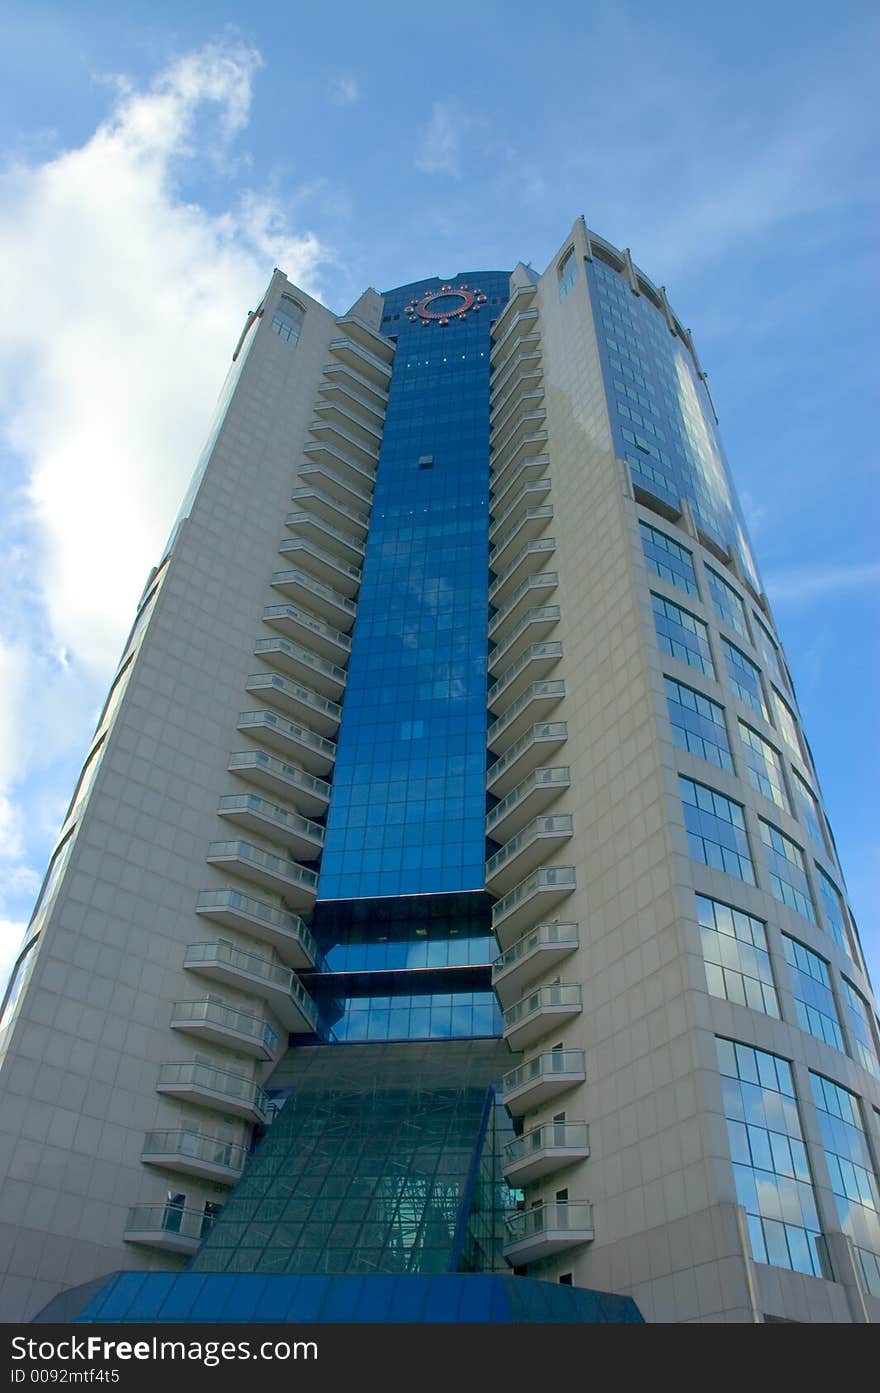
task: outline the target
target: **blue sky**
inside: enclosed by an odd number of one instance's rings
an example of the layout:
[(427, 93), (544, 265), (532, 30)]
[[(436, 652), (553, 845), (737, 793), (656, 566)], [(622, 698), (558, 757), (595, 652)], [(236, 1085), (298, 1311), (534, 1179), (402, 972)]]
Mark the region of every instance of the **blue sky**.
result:
[(793, 674), (875, 981), (880, 981), (880, 834), (876, 824), (878, 643), (877, 448), (872, 409), (877, 384), (876, 75), (880, 14), (872, 3), (714, 5), (638, 0), (528, 7), (513, 0), (465, 5), (254, 3), (6, 3), (0, 49), (2, 150), (0, 202), (0, 469), (3, 481), (0, 605), (0, 976), (17, 945), (144, 578), (160, 551), (196, 458), (240, 327), (276, 265), (340, 312), (365, 288), (530, 260), (542, 270), (578, 214), (615, 244), (626, 245), (694, 332)]

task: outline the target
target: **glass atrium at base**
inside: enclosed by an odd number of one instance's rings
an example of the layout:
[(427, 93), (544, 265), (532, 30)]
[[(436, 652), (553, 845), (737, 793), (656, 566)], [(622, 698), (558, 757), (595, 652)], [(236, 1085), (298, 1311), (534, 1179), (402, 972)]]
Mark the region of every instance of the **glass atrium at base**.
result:
[(144, 592), (3, 1004), (0, 1031), (0, 1218), (13, 1232), (0, 1266), (0, 1316), (6, 1319), (349, 1319), (528, 1319), (734, 1321), (880, 1319), (880, 1041), (875, 1003), (783, 646), (759, 578), (694, 342), (655, 283), (579, 217), (545, 270), (466, 271), (366, 293), (336, 316), (277, 272), (238, 342), (216, 417), (167, 549)]

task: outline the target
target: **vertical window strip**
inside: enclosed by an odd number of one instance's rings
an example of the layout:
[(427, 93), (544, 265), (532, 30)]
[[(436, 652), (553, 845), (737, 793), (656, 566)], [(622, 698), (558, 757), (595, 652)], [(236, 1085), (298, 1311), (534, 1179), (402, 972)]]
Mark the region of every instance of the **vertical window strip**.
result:
[(732, 773), (733, 763), (726, 731), (723, 707), (707, 697), (667, 676), (664, 678), (669, 716), (675, 743), (678, 747), (698, 756)]
[(876, 1078), (880, 1078), (880, 1063), (871, 1023), (871, 1012), (865, 1000), (845, 976), (842, 980), (851, 1039), (857, 1061)]
[(682, 776), (678, 776), (690, 852), (693, 859), (751, 884), (755, 883), (754, 870), (750, 854), (742, 806), (707, 787)]
[(737, 1042), (716, 1038), (724, 1104), (738, 1200), (746, 1212), (752, 1257), (757, 1261), (816, 1276), (830, 1276), (790, 1065), (784, 1059)]
[(659, 577), (697, 597), (698, 591), (691, 553), (663, 533), (643, 521), (639, 523), (643, 551), (647, 566)]
[(720, 618), (748, 641), (750, 637), (742, 601), (735, 589), (713, 569), (707, 565), (706, 570), (708, 585), (714, 609)]
[(820, 866), (816, 864), (818, 882), (826, 923), (833, 939), (844, 951), (850, 959), (855, 960), (845, 920), (841, 896), (837, 888)]
[(759, 819), (760, 832), (765, 851), (772, 892), (776, 898), (815, 924), (816, 917), (805, 869), (803, 854), (800, 848), (777, 828), (763, 819)]
[(707, 626), (692, 614), (659, 595), (651, 594), (658, 641), (661, 650), (673, 657), (712, 677), (715, 673), (708, 637)]
[(788, 800), (785, 790), (782, 762), (778, 752), (754, 730), (743, 722), (739, 721), (740, 736), (743, 744), (748, 777), (753, 788), (781, 808), (788, 812)]
[(810, 1073), (810, 1079), (841, 1229), (853, 1242), (868, 1292), (875, 1297), (880, 1297), (880, 1189), (863, 1126), (858, 1097), (821, 1075)]
[(769, 717), (760, 680), (760, 670), (742, 651), (722, 636), (721, 641), (729, 680), (740, 698), (760, 715), (769, 722)]
[(696, 900), (708, 989), (711, 995), (758, 1010), (779, 1019), (780, 1013), (763, 923), (748, 914), (705, 896), (697, 895)]
[(845, 1048), (842, 1030), (832, 989), (830, 971), (827, 963), (804, 945), (788, 935), (782, 934), (783, 945), (799, 1026), (808, 1033), (843, 1052)]

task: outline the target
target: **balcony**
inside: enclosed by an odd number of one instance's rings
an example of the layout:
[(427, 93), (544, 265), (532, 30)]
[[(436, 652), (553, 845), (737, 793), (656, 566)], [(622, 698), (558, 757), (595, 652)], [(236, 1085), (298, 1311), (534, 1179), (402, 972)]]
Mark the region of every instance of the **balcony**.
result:
[(337, 319), (337, 326), (367, 350), (389, 364), (393, 363), (397, 345), (378, 330), (372, 328), (356, 315), (347, 314)]
[[(490, 494), (490, 511), (497, 516), (503, 512), (522, 487), (543, 478), (547, 471), (550, 463), (549, 455), (543, 454), (524, 458), (514, 472), (506, 471), (504, 478), (499, 487), (492, 487)], [(495, 481), (489, 480), (494, 485)]]
[(540, 571), (527, 577), (491, 618), (489, 622), (489, 637), (496, 643), (500, 643), (507, 639), (529, 610), (547, 599), (557, 589), (559, 582), (558, 572), (552, 571)]
[(346, 632), (350, 631), (357, 613), (356, 603), (331, 587), (315, 579), (306, 572), (297, 569), (274, 571), (270, 582), (273, 587), (292, 600), (302, 602), (320, 618)]
[(499, 341), (509, 326), (514, 316), (522, 309), (529, 306), (537, 292), (537, 281), (517, 285), (511, 292), (510, 296), (493, 328), (493, 332), (497, 337)]
[(375, 468), (363, 462), (363, 457), (359, 457), (340, 444), (334, 444), (324, 440), (314, 440), (303, 445), (303, 464), (323, 464), (336, 473), (347, 479), (358, 489), (371, 495), (375, 484)]
[(278, 1035), (262, 1017), (247, 1011), (205, 998), (199, 1000), (174, 1003), (170, 1024), (172, 1029), (213, 1043), (240, 1051), (263, 1061), (277, 1059), (281, 1043)]
[(503, 798), (528, 775), (534, 772), (549, 755), (565, 743), (568, 731), (566, 721), (537, 723), (533, 725), (487, 770), (487, 789), (496, 797)]
[(486, 836), (500, 842), (514, 835), (555, 800), (564, 791), (570, 787), (570, 768), (566, 766), (540, 766), (515, 786), (486, 816)]
[(492, 926), (501, 947), (505, 948), (570, 895), (576, 888), (575, 867), (541, 867), (518, 885), (494, 905), (492, 911)]
[(312, 934), (299, 916), (244, 894), (231, 888), (199, 892), (195, 913), (225, 927), (241, 930), (273, 947), (278, 957), (285, 965), (298, 970), (314, 968), (318, 956), (318, 949)]
[(196, 1252), (202, 1240), (210, 1230), (212, 1218), (201, 1210), (175, 1206), (171, 1201), (164, 1204), (146, 1205), (136, 1205), (129, 1209), (122, 1240), (162, 1251), (183, 1254), (192, 1254)]
[(359, 433), (350, 430), (337, 419), (325, 417), (312, 422), (309, 428), (309, 434), (317, 440), (345, 453), (359, 463), (367, 472), (375, 473), (378, 450), (377, 445), (366, 440)]
[(323, 420), (334, 422), (350, 434), (355, 435), (366, 444), (375, 446), (376, 456), (381, 445), (382, 434), (375, 420), (373, 409), (362, 399), (342, 389), (330, 394), (330, 399), (318, 403), (315, 408), (315, 414)]
[(351, 640), (349, 636), (293, 605), (272, 605), (264, 608), (262, 618), (267, 625), (288, 637), (306, 645), (311, 650), (332, 662), (346, 663), (351, 653)]
[(503, 1171), (509, 1185), (519, 1188), (574, 1163), (588, 1158), (590, 1154), (588, 1125), (584, 1123), (550, 1122), (530, 1130), (504, 1146)]
[(347, 363), (330, 361), (323, 369), (323, 376), (319, 391), (324, 398), (332, 402), (344, 402), (350, 409), (360, 411), (380, 429), (384, 423), (389, 393)]
[(267, 1002), (283, 1026), (292, 1033), (309, 1033), (314, 1030), (317, 1020), (317, 1007), (294, 972), (289, 968), (260, 955), (238, 948), (224, 940), (216, 942), (192, 945), (185, 950), (184, 965), (187, 970), (241, 990), (254, 992)]
[(582, 994), (580, 985), (554, 983), (537, 988), (505, 1010), (503, 1018), (503, 1036), (514, 1051), (524, 1050), (565, 1022), (580, 1014), (582, 1010)]
[(494, 544), (498, 538), (508, 534), (518, 521), (522, 519), (531, 508), (547, 500), (551, 490), (551, 480), (548, 476), (524, 483), (505, 504), (502, 510), (495, 510), (493, 520), (490, 524), (489, 535), (490, 543)]
[(545, 394), (541, 376), (525, 385), (520, 377), (517, 382), (517, 387), (508, 394), (503, 404), (490, 414), (490, 428), (493, 435), (500, 439), (515, 429), (524, 414), (539, 414), (543, 417), (547, 414), (541, 410)]
[(309, 911), (315, 903), (318, 879), (317, 874), (289, 858), (274, 854), (245, 841), (215, 841), (209, 847), (206, 859), (208, 863), (272, 890), (281, 895), (294, 911)]
[(513, 1266), (521, 1266), (591, 1242), (594, 1236), (591, 1204), (579, 1201), (569, 1203), (553, 1202), (539, 1204), (507, 1218), (508, 1240), (503, 1249), (505, 1259)]
[(545, 537), (526, 544), (501, 571), (497, 572), (495, 580), (490, 584), (489, 597), (490, 603), (497, 608), (501, 608), (510, 600), (527, 576), (541, 570), (556, 548), (555, 537)]
[(507, 401), (530, 384), (539, 384), (542, 379), (542, 364), (543, 356), (538, 335), (533, 335), (529, 341), (521, 344), (518, 352), (509, 357), (503, 368), (493, 371), (491, 377), (490, 398), (491, 402), (490, 423), (502, 412)]
[(310, 861), (319, 858), (323, 847), (324, 829), (319, 824), (275, 804), (255, 794), (235, 794), (221, 796), (217, 812), (219, 816), (284, 847), (292, 857)]
[(579, 944), (579, 928), (577, 924), (552, 922), (540, 924), (517, 940), (495, 960), (492, 966), (492, 985), (503, 1007), (507, 1008), (519, 999), (528, 985), (537, 978), (544, 975), (575, 952)]
[(277, 796), (293, 799), (298, 810), (308, 817), (321, 816), (326, 813), (330, 795), (330, 785), (302, 769), (260, 750), (234, 753), (231, 757), (227, 766), (229, 771)]
[[(508, 751), (511, 745), (527, 734), (537, 716), (549, 714), (559, 705), (566, 693), (565, 681), (559, 679), (554, 680), (534, 682), (523, 693), (505, 712), (489, 725), (487, 740), (489, 747), (493, 752)], [(492, 778), (496, 766), (492, 765), (487, 778)]]
[(487, 860), (485, 873), (486, 887), (493, 895), (502, 895), (525, 876), (544, 863), (573, 836), (573, 819), (571, 813), (536, 817)]
[(150, 1131), (145, 1136), (141, 1154), (141, 1162), (177, 1172), (194, 1175), (207, 1180), (229, 1185), (233, 1184), (241, 1177), (247, 1158), (246, 1148), (215, 1137), (190, 1130)]
[(321, 546), (304, 538), (291, 538), (281, 542), (278, 549), (280, 555), (290, 559), (314, 575), (316, 579), (327, 584), (346, 597), (355, 597), (360, 586), (362, 575), (360, 567), (349, 564)]
[(489, 564), (491, 569), (496, 573), (503, 571), (517, 552), (523, 549), (524, 544), (538, 539), (554, 516), (552, 504), (548, 503), (527, 509), (524, 513), (519, 514), (507, 530), (497, 533), (495, 544), (490, 550)]
[(382, 390), (386, 397), (392, 369), (390, 364), (384, 361), (371, 350), (358, 343), (352, 338), (347, 336), (333, 339), (329, 345), (329, 350), (340, 362), (349, 367), (362, 378)]
[(331, 555), (348, 565), (361, 566), (365, 552), (364, 543), (355, 533), (336, 526), (312, 511), (299, 510), (288, 513), (285, 519), (285, 525), (295, 538), (309, 540)]
[[(245, 689), (278, 707), (287, 714), (301, 717), (311, 729), (324, 736), (335, 733), (341, 720), (341, 705), (320, 695), (310, 688), (289, 681), (278, 674), (261, 673), (248, 675)], [(326, 752), (327, 759), (331, 762), (335, 757), (335, 744)]]
[[(332, 769), (336, 755), (336, 745), (330, 741), (272, 711), (258, 710), (239, 713), (238, 730), (272, 749), (296, 756), (307, 769), (326, 773)], [(304, 788), (314, 789), (311, 772), (306, 777)]]
[(292, 641), (283, 638), (258, 640), (254, 650), (255, 654), (271, 665), (296, 678), (305, 680), (321, 694), (336, 700), (343, 694), (346, 682), (346, 672), (339, 666), (323, 658)]
[(502, 330), (496, 324), (494, 332), (498, 335), (490, 352), (490, 361), (493, 374), (497, 374), (518, 343), (526, 336), (540, 338), (536, 332), (538, 323), (538, 307), (535, 305), (518, 309), (508, 320), (503, 312), (499, 322)]
[(327, 466), (315, 464), (301, 466), (299, 477), (303, 482), (291, 491), (291, 499), (298, 507), (314, 513), (330, 524), (352, 533), (362, 541), (366, 535), (369, 525), (369, 510), (372, 500), (369, 494), (351, 484)]
[(169, 1063), (161, 1066), (157, 1084), (157, 1092), (224, 1113), (243, 1117), (264, 1125), (270, 1116), (270, 1101), (262, 1089), (251, 1079), (243, 1075), (194, 1061)]
[(502, 1080), (503, 1101), (513, 1116), (521, 1116), (586, 1081), (584, 1050), (578, 1049), (554, 1049), (541, 1053), (505, 1074)]
[[(517, 437), (509, 447), (505, 444), (504, 450), (494, 450), (491, 456), (492, 479), (500, 489), (509, 472), (516, 469), (522, 460), (546, 452), (548, 445), (548, 432), (544, 429), (531, 434), (517, 433)], [(528, 417), (523, 419), (529, 421)]]
[(559, 605), (543, 605), (529, 608), (507, 636), (489, 655), (489, 671), (498, 672), (517, 660), (530, 644), (543, 641), (554, 629), (560, 618), (561, 612)]
[(546, 410), (539, 406), (535, 409), (513, 414), (513, 418), (504, 427), (498, 426), (492, 430), (490, 437), (492, 464), (497, 476), (513, 459), (518, 457), (520, 444), (527, 439), (533, 439), (537, 433), (541, 432), (546, 436), (544, 425), (546, 418)]
[(563, 656), (563, 643), (557, 639), (530, 645), (520, 657), (503, 671), (489, 688), (488, 703), (491, 710), (503, 702), (510, 704), (516, 701), (532, 683), (542, 679), (556, 666)]

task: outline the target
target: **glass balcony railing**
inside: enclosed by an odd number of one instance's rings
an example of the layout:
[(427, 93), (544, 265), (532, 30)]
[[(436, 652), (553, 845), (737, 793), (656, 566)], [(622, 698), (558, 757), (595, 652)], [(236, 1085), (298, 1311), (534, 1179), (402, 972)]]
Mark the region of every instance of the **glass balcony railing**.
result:
[[(261, 725), (268, 726), (300, 745), (308, 745), (310, 749), (319, 751), (329, 759), (336, 759), (336, 747), (332, 740), (328, 740), (294, 721), (286, 721), (283, 716), (276, 716), (274, 711), (239, 711), (238, 716), (239, 729), (242, 725)], [(312, 779), (310, 786), (317, 794), (321, 779)], [(294, 765), (285, 765), (285, 769), (293, 769)], [(324, 788), (330, 788), (327, 783)]]
[(578, 925), (573, 923), (555, 923), (538, 924), (534, 929), (524, 935), (496, 958), (492, 965), (493, 977), (499, 976), (541, 949), (563, 948), (572, 950), (578, 946)]
[(284, 539), (277, 549), (281, 555), (301, 554), (305, 557), (311, 557), (321, 565), (342, 576), (350, 578), (356, 585), (360, 584), (362, 573), (359, 567), (345, 562), (308, 539), (300, 538)]
[(505, 1169), (516, 1166), (543, 1152), (553, 1150), (575, 1151), (585, 1155), (589, 1154), (589, 1129), (586, 1123), (549, 1122), (527, 1132), (505, 1145), (504, 1150)]
[(172, 1027), (184, 1028), (195, 1025), (213, 1026), (219, 1030), (233, 1032), (263, 1046), (268, 1054), (275, 1054), (280, 1038), (268, 1023), (252, 1013), (205, 998), (199, 1000), (175, 1003), (172, 1011), (171, 1022)]
[(514, 612), (524, 597), (532, 591), (539, 590), (547, 590), (558, 586), (558, 572), (540, 572), (529, 576), (516, 590), (508, 602), (494, 615), (489, 624), (489, 632), (490, 636), (502, 626), (509, 615)]
[(487, 779), (490, 785), (514, 765), (527, 749), (545, 742), (552, 743), (558, 741), (564, 741), (567, 737), (567, 723), (562, 721), (536, 723), (505, 752), (487, 771)]
[(209, 918), (215, 913), (232, 922), (244, 919), (256, 922), (300, 942), (307, 956), (314, 962), (318, 954), (317, 945), (310, 931), (299, 916), (266, 903), (232, 888), (199, 892), (196, 903), (196, 911)]
[(275, 571), (271, 577), (271, 584), (280, 588), (286, 585), (300, 585), (310, 593), (323, 599), (354, 617), (357, 612), (357, 606), (355, 602), (301, 570), (295, 569)]
[(569, 814), (538, 816), (499, 849), (486, 863), (486, 880), (491, 880), (500, 869), (511, 861), (529, 844), (539, 839), (555, 836), (563, 839), (573, 834), (573, 817)]
[(490, 655), (490, 662), (493, 666), (504, 660), (505, 655), (509, 653), (526, 632), (533, 626), (551, 626), (560, 620), (561, 610), (558, 605), (534, 606), (529, 609), (510, 634)]
[(310, 651), (291, 641), (283, 638), (259, 639), (255, 645), (255, 655), (265, 656), (270, 662), (274, 654), (281, 654), (293, 661), (329, 678), (337, 685), (344, 686), (346, 681), (345, 670), (333, 663), (318, 656)]
[(245, 1076), (194, 1061), (166, 1063), (160, 1067), (157, 1085), (158, 1089), (186, 1090), (220, 1095), (227, 1099), (245, 1104), (264, 1116), (268, 1116), (270, 1109), (270, 1100), (264, 1091), (250, 1079)]
[(536, 897), (548, 896), (563, 897), (576, 888), (576, 874), (573, 866), (539, 868), (495, 903), (492, 912), (493, 929), (497, 932), (503, 924), (508, 929), (515, 922), (518, 927), (525, 927), (520, 922), (524, 917), (530, 901)]
[(223, 795), (219, 801), (218, 812), (222, 815), (233, 815), (237, 813), (250, 813), (280, 829), (307, 841), (314, 843), (316, 854), (323, 845), (324, 837), (324, 828), (319, 824), (301, 816), (281, 808), (269, 801), (254, 794)]
[(505, 712), (488, 726), (488, 740), (490, 744), (520, 715), (531, 702), (543, 699), (563, 698), (566, 694), (565, 681), (559, 679), (534, 682), (526, 690)]
[(502, 1088), (505, 1096), (514, 1093), (530, 1084), (553, 1079), (577, 1081), (585, 1075), (585, 1058), (584, 1051), (580, 1049), (562, 1049), (545, 1051), (506, 1073), (502, 1080)]
[(491, 541), (509, 535), (515, 523), (537, 504), (537, 500), (546, 496), (551, 491), (551, 482), (548, 477), (525, 483), (516, 496), (506, 507), (503, 513), (490, 525), (489, 536)]
[(566, 1203), (560, 1202), (547, 1202), (539, 1204), (507, 1217), (505, 1221), (507, 1227), (509, 1243), (513, 1245), (532, 1238), (549, 1237), (557, 1233), (574, 1235), (593, 1234), (592, 1206), (589, 1202), (575, 1201)]
[(580, 985), (553, 983), (536, 989), (504, 1011), (503, 1016), (504, 1030), (508, 1031), (524, 1021), (546, 1010), (557, 1010), (561, 1008), (569, 1008), (574, 1012), (580, 1011), (582, 1004), (582, 993)]
[(201, 968), (227, 968), (232, 974), (241, 974), (252, 980), (260, 982), (289, 997), (313, 1025), (317, 1019), (317, 1008), (296, 973), (284, 965), (275, 963), (258, 954), (254, 954), (222, 941), (192, 945), (185, 950), (184, 967), (197, 970)]
[(570, 766), (558, 766), (556, 767), (541, 767), (535, 770), (523, 780), (488, 813), (486, 820), (486, 834), (492, 836), (492, 829), (502, 822), (507, 814), (526, 798), (537, 788), (558, 788), (560, 791), (570, 786)]
[(246, 1148), (209, 1135), (189, 1130), (149, 1131), (145, 1137), (142, 1149), (142, 1159), (156, 1162), (158, 1158), (178, 1158), (183, 1164), (182, 1169), (190, 1162), (203, 1165), (208, 1168), (216, 1168), (239, 1174), (243, 1171), (248, 1154)]
[[(506, 530), (497, 534), (490, 552), (490, 567), (494, 570), (494, 560), (498, 558), (515, 535), (526, 524), (543, 524), (554, 517), (553, 505), (548, 503), (527, 509), (516, 517)], [(536, 526), (533, 530), (541, 530)]]
[(321, 517), (311, 512), (303, 511), (289, 513), (285, 520), (285, 525), (290, 528), (305, 525), (316, 525), (321, 532), (330, 536), (360, 555), (364, 556), (364, 545), (357, 537), (334, 526)]
[(125, 1235), (150, 1235), (154, 1238), (156, 1246), (174, 1247), (195, 1246), (209, 1233), (213, 1220), (213, 1215), (197, 1209), (188, 1208), (168, 1202), (164, 1204), (134, 1206), (129, 1210), (125, 1228)]
[[(249, 675), (246, 684), (248, 691), (257, 691), (273, 689), (290, 700), (327, 716), (337, 725), (341, 719), (342, 709), (340, 704), (277, 674), (258, 673)], [(321, 748), (330, 745), (335, 756), (335, 744), (316, 736), (321, 742)]]
[[(330, 791), (330, 784), (303, 770), (263, 751), (235, 752), (230, 757), (227, 768), (232, 772), (262, 769), (295, 788), (310, 792), (325, 803), (329, 801)], [(241, 713), (239, 721), (247, 725), (260, 724), (252, 719), (247, 721), (243, 718), (272, 714), (270, 713)]]
[(350, 652), (351, 646), (350, 636), (315, 618), (293, 605), (272, 605), (265, 608), (262, 617), (264, 621), (270, 624), (276, 624), (282, 621), (286, 621), (298, 628), (306, 629), (318, 637)]
[(563, 643), (557, 639), (530, 645), (525, 651), (512, 665), (499, 675), (498, 679), (490, 686), (488, 693), (488, 703), (490, 708), (503, 693), (527, 667), (531, 663), (541, 661), (555, 661), (563, 656)]
[(318, 875), (291, 859), (273, 854), (242, 840), (229, 840), (210, 843), (208, 850), (208, 860), (236, 859), (312, 890), (317, 890)]
[(495, 594), (501, 589), (509, 578), (523, 563), (527, 557), (555, 551), (556, 545), (555, 538), (541, 538), (527, 543), (498, 575), (492, 583), (489, 594), (490, 602)]
[[(292, 501), (304, 500), (316, 497), (328, 505), (365, 527), (369, 526), (370, 514), (350, 506), (325, 493), (316, 485), (294, 487), (291, 494)], [(325, 477), (368, 505), (371, 501), (370, 495), (357, 485), (349, 481), (338, 471), (326, 464), (310, 464), (303, 467), (302, 476), (309, 476), (313, 473), (319, 477)]]

